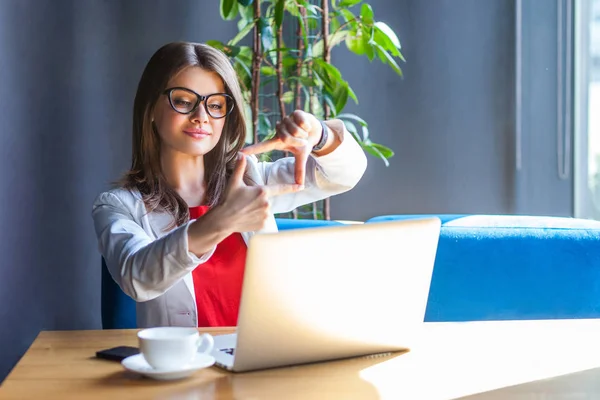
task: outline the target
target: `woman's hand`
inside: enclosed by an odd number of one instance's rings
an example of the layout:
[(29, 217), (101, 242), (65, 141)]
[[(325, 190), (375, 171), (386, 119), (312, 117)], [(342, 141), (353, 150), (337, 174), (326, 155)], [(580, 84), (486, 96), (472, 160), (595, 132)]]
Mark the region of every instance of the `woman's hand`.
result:
[(243, 180), (247, 162), (245, 155), (240, 153), (236, 167), (231, 177), (225, 193), (225, 200), (219, 208), (223, 215), (222, 217), (231, 231), (236, 232), (256, 231), (261, 229), (269, 215), (269, 199), (272, 197), (295, 192), (303, 189), (302, 185), (292, 184), (266, 185), (264, 186), (247, 186)]
[(212, 209), (193, 223), (188, 230), (188, 246), (190, 251), (199, 256), (206, 253), (232, 233), (237, 232), (257, 231), (262, 229), (269, 215), (269, 201), (271, 197), (299, 191), (303, 189), (302, 185), (292, 184), (287, 184), (260, 186), (247, 186), (243, 180), (247, 162), (245, 155), (240, 154), (234, 171), (229, 181), (225, 194), (225, 198), (222, 204)]
[(318, 119), (313, 115), (300, 110), (297, 110), (276, 124), (276, 133), (273, 138), (260, 143), (248, 146), (241, 151), (245, 154), (257, 154), (275, 150), (291, 152), (295, 159), (295, 181), (299, 186), (304, 184), (306, 164), (308, 158), (314, 146), (320, 141), (322, 133), (322, 127)]

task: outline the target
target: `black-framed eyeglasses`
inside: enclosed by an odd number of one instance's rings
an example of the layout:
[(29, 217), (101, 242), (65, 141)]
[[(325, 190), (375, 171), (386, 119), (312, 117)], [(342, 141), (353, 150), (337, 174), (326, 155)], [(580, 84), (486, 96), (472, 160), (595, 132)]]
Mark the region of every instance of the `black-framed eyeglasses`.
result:
[(234, 102), (232, 97), (225, 93), (216, 93), (204, 96), (197, 93), (187, 88), (181, 87), (174, 87), (166, 89), (163, 93), (168, 96), (169, 102), (173, 110), (181, 114), (189, 114), (193, 112), (199, 107), (200, 103), (203, 103), (207, 114), (216, 119), (223, 118), (230, 114), (234, 107)]

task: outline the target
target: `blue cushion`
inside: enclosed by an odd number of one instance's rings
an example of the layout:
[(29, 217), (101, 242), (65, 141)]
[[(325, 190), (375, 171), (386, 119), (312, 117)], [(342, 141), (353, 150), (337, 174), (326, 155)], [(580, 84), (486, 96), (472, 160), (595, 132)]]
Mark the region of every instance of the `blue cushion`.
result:
[(124, 293), (113, 279), (109, 272), (104, 260), (102, 257), (101, 305), (101, 313), (103, 329), (129, 329), (136, 328), (136, 304), (134, 300)]
[(342, 223), (337, 221), (319, 220), (303, 219), (294, 219), (276, 218), (277, 225), (279, 230), (302, 229), (309, 228), (322, 227), (329, 226), (342, 225)]
[[(425, 321), (451, 321), (574, 318), (600, 318), (600, 221), (553, 217), (492, 215), (434, 215), (443, 220)], [(367, 223), (391, 220), (423, 218), (431, 215), (390, 215), (369, 219)]]
[[(135, 301), (124, 293), (112, 278), (103, 259), (102, 260), (101, 305), (102, 325), (104, 329), (127, 329), (136, 328), (136, 318)], [(279, 230), (299, 229), (323, 226), (340, 225), (341, 222), (320, 220), (290, 219), (277, 218), (276, 220)]]

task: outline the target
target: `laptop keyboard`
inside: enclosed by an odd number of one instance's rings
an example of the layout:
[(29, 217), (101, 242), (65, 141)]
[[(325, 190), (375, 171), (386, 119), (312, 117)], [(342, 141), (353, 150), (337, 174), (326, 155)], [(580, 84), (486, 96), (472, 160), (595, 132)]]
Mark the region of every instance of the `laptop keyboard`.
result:
[(235, 349), (233, 348), (221, 348), (223, 349), (218, 349), (221, 351), (233, 356), (235, 352)]

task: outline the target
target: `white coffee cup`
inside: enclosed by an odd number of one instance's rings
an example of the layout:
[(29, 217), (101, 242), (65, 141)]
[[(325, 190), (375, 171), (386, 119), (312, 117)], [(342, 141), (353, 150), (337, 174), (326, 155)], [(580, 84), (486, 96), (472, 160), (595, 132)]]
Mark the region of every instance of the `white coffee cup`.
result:
[(141, 330), (137, 333), (140, 352), (151, 367), (158, 370), (170, 370), (184, 367), (192, 362), (201, 346), (203, 354), (209, 354), (212, 350), (214, 346), (214, 338), (209, 334), (204, 333), (201, 337), (198, 330), (194, 328), (176, 327), (159, 327)]

